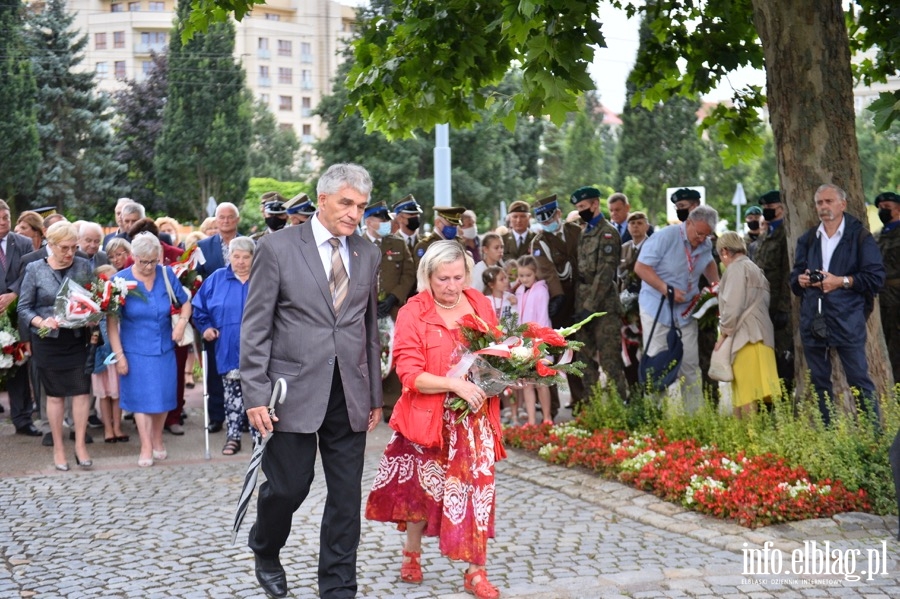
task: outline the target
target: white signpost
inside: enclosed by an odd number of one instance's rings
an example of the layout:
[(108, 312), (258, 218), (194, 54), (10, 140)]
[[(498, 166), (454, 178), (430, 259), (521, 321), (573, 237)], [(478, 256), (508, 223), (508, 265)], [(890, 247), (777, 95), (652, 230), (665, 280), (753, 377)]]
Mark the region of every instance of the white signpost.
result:
[(745, 193), (741, 182), (737, 183), (735, 192), (731, 204), (736, 207), (735, 231), (742, 232), (743, 228), (742, 224), (743, 220), (741, 216), (741, 207), (747, 204)]

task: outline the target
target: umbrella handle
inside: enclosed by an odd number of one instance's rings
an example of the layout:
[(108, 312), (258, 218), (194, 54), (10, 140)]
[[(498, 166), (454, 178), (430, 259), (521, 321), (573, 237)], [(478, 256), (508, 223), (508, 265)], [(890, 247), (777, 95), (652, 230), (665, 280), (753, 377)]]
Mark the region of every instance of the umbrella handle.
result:
[(280, 404), (284, 402), (287, 388), (285, 380), (283, 378), (279, 378), (275, 383), (268, 408), (270, 415), (274, 413), (276, 403)]

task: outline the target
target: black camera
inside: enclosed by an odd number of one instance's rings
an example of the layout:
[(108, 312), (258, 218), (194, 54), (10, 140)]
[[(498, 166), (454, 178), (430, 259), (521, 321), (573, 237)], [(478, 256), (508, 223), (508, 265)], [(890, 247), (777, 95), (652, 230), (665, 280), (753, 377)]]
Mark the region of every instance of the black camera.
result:
[(822, 283), (824, 279), (824, 275), (821, 271), (817, 270), (809, 271), (809, 280), (810, 284)]

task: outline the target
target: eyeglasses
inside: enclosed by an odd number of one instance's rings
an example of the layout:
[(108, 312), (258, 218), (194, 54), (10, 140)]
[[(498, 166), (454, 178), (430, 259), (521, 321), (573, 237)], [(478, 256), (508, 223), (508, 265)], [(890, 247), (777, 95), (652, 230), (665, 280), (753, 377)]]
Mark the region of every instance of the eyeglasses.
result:
[(54, 247), (64, 254), (75, 253), (77, 249), (77, 245), (65, 245), (53, 244)]
[(137, 263), (141, 266), (143, 267), (154, 266), (158, 264), (158, 260), (154, 259), (155, 260), (138, 260)]

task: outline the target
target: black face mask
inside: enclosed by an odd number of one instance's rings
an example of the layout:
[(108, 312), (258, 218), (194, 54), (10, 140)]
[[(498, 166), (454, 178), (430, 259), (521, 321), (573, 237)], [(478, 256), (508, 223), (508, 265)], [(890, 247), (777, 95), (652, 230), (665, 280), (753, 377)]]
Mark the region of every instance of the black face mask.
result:
[(686, 208), (676, 209), (676, 216), (680, 222), (685, 222), (690, 212), (690, 209)]
[(278, 231), (285, 227), (287, 220), (279, 217), (280, 216), (269, 216), (265, 218), (265, 222), (268, 228), (274, 231)]
[(749, 221), (746, 223), (750, 231), (755, 231), (759, 230), (760, 225), (759, 221)]
[(417, 217), (410, 217), (407, 222), (407, 226), (410, 230), (414, 231), (418, 229), (420, 225), (419, 218)]
[(878, 210), (878, 216), (883, 224), (889, 224), (892, 220), (892, 211), (889, 209), (885, 209), (883, 208)]
[(579, 216), (583, 222), (588, 223), (594, 218), (594, 214), (592, 210), (587, 209), (578, 212)]
[(776, 220), (776, 210), (773, 208), (763, 208), (763, 216), (766, 221), (769, 222)]

